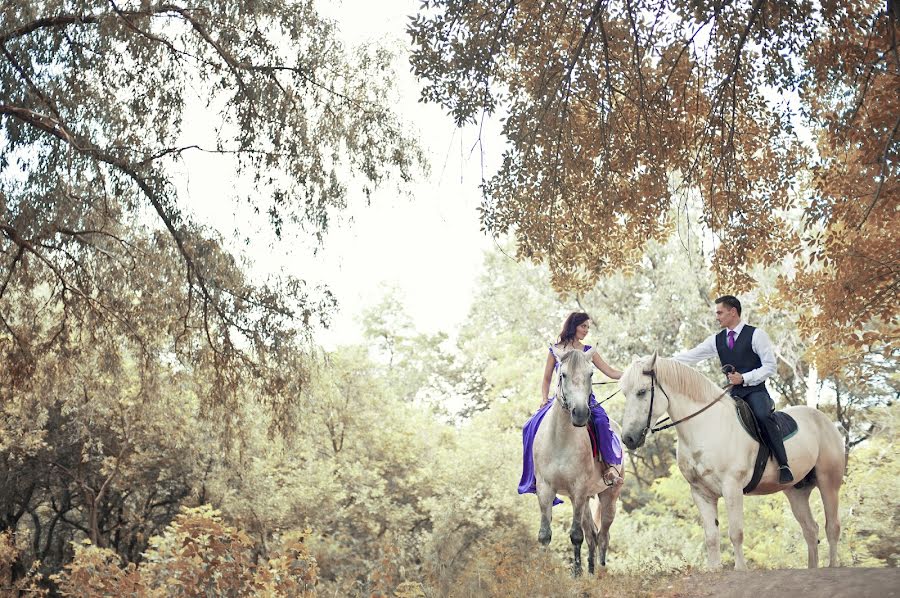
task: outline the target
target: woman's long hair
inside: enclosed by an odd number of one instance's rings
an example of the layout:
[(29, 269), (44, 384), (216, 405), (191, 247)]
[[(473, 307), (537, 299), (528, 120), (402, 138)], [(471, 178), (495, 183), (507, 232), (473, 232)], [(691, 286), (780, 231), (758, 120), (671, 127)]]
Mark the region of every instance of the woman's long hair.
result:
[(586, 312), (572, 312), (566, 319), (564, 323), (557, 343), (564, 346), (574, 341), (577, 327), (591, 318)]

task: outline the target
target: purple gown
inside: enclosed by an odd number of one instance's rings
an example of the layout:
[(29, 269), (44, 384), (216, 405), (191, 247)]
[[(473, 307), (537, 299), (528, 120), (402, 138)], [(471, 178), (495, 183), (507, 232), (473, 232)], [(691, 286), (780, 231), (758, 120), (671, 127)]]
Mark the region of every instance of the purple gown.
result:
[[(601, 458), (608, 464), (617, 465), (622, 463), (622, 451), (620, 439), (616, 433), (611, 429), (608, 416), (604, 408), (597, 402), (593, 392), (589, 399), (589, 405), (591, 409), (591, 422)], [(523, 427), (523, 472), (518, 488), (519, 494), (536, 493), (536, 480), (534, 471), (533, 452), (533, 442), (540, 424), (555, 399), (555, 395), (550, 401), (529, 418)], [(554, 498), (554, 506), (563, 502), (558, 498)], [(586, 353), (592, 346), (586, 344), (583, 349)]]

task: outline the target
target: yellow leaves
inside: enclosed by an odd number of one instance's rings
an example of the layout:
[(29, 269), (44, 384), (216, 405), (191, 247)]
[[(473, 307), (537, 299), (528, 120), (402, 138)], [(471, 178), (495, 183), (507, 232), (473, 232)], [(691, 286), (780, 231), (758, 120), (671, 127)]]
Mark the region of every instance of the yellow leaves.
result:
[[(66, 595), (94, 598), (117, 596), (145, 597), (219, 595), (285, 598), (314, 596), (317, 579), (317, 565), (300, 536), (291, 536), (267, 559), (255, 563), (251, 550), (253, 544), (245, 533), (225, 523), (219, 511), (207, 504), (194, 508), (184, 508), (162, 536), (153, 538), (140, 566), (130, 563), (122, 568), (117, 555), (108, 549), (96, 547), (86, 540), (74, 545), (75, 557), (62, 573), (51, 577)], [(0, 568), (4, 561), (4, 536), (0, 535)]]
[(408, 581), (404, 581), (398, 585), (393, 594), (395, 598), (426, 598), (425, 588), (420, 582)]
[[(582, 293), (610, 270), (632, 267), (649, 241), (667, 237), (666, 209), (694, 197), (701, 197), (704, 223), (718, 239), (713, 264), (720, 288), (739, 293), (754, 287), (750, 266), (779, 266), (787, 255), (797, 256), (784, 288), (786, 303), (800, 310), (819, 309), (806, 333), (821, 333), (835, 341), (874, 317), (886, 321), (896, 318), (900, 188), (896, 52), (889, 52), (889, 23), (877, 1), (825, 6), (817, 16), (807, 8), (766, 7), (750, 32), (749, 5), (697, 5), (699, 24), (691, 11), (673, 6), (666, 19), (648, 23), (615, 4), (607, 6), (597, 22), (591, 22), (584, 4), (563, 0), (540, 6), (516, 6), (501, 17), (490, 11), (469, 10), (466, 3), (444, 0), (432, 7), (435, 14), (453, 13), (458, 30), (447, 32), (431, 48), (414, 51), (414, 68), (425, 62), (441, 74), (442, 102), (464, 112), (473, 108), (463, 90), (475, 80), (479, 86), (513, 88), (504, 133), (510, 145), (500, 171), (487, 183), (481, 222), (491, 234), (513, 231), (518, 243), (517, 258), (548, 263), (556, 290)], [(454, 63), (494, 41), (480, 35), (496, 29), (504, 31), (503, 43), (495, 48), (507, 68), (482, 80), (473, 61), (464, 72)], [(807, 208), (807, 225), (824, 226), (823, 237), (809, 245), (800, 240), (797, 216)], [(734, 42), (748, 33), (761, 41), (736, 55)], [(418, 43), (430, 39), (428, 15), (414, 27)], [(805, 139), (810, 132), (819, 155)], [(456, 33), (466, 42), (454, 46)]]

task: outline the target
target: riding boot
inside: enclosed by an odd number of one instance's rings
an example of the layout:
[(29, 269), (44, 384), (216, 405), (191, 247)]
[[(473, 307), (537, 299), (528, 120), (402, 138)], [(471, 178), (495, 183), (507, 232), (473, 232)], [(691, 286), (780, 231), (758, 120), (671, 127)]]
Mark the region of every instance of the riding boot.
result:
[(766, 391), (749, 393), (745, 398), (756, 418), (762, 435), (762, 439), (770, 449), (779, 467), (779, 483), (784, 484), (794, 481), (793, 475), (789, 468), (781, 432), (774, 417), (771, 400)]
[(776, 461), (779, 465), (779, 483), (784, 484), (794, 481), (793, 475), (787, 463), (787, 459), (781, 432), (776, 423), (773, 415), (769, 414), (767, 418), (761, 418), (760, 427), (764, 434), (766, 443), (771, 450)]

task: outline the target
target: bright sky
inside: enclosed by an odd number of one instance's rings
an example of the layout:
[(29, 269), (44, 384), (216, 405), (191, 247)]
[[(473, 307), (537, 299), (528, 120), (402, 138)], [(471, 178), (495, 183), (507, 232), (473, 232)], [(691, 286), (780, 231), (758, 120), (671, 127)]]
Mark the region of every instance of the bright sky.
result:
[[(466, 316), (485, 250), (494, 244), (481, 230), (476, 209), (481, 201), (482, 156), (479, 149), (471, 150), (478, 136), (475, 129), (457, 130), (452, 120), (437, 107), (418, 103), (419, 85), (410, 72), (406, 55), (409, 45), (405, 30), (409, 16), (420, 6), (418, 0), (392, 0), (373, 2), (349, 0), (342, 2), (322, 2), (322, 13), (337, 20), (348, 45), (377, 41), (398, 52), (399, 111), (417, 133), (431, 163), (431, 176), (410, 186), (410, 196), (398, 196), (391, 187), (376, 195), (368, 208), (363, 197), (350, 197), (348, 212), (332, 228), (322, 247), (313, 255), (312, 245), (293, 240), (270, 248), (267, 242), (254, 242), (243, 250), (253, 263), (251, 269), (261, 274), (275, 272), (280, 268), (311, 283), (327, 285), (341, 304), (331, 329), (316, 336), (326, 348), (362, 340), (357, 319), (362, 310), (379, 299), (384, 285), (396, 285), (418, 330), (453, 332)], [(247, 236), (247, 215), (223, 208), (221, 198), (231, 195), (230, 182), (221, 178), (220, 157), (194, 154), (186, 157), (185, 189), (197, 214), (227, 237), (237, 230)], [(485, 158), (497, 160), (503, 149), (495, 123), (483, 134)], [(484, 168), (487, 177), (496, 169), (489, 161)]]

